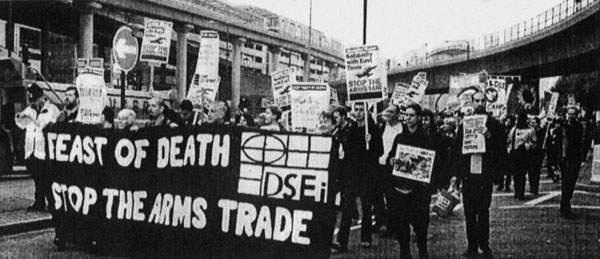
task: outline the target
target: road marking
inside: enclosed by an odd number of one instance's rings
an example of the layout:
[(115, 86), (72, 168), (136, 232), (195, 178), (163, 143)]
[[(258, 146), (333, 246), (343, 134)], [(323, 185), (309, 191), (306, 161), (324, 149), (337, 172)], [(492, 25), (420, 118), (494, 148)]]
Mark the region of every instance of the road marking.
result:
[[(508, 206), (498, 207), (498, 209), (521, 209), (542, 208), (560, 208), (560, 204), (543, 204), (545, 205), (540, 205), (533, 207), (532, 206), (516, 205)], [(577, 205), (572, 205), (571, 208), (574, 209), (583, 209), (596, 210), (600, 210), (600, 206)]]
[(523, 206), (528, 206), (530, 207), (543, 202), (551, 199), (560, 195), (561, 193), (558, 191), (554, 191), (556, 192), (551, 192), (548, 194), (537, 198), (529, 201), (523, 204)]

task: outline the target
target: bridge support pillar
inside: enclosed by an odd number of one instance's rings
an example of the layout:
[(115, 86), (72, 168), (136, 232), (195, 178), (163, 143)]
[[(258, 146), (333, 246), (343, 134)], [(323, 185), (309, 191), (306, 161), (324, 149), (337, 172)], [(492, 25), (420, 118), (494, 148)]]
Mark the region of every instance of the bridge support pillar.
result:
[(306, 82), (310, 82), (310, 58), (311, 56), (307, 54), (302, 54), (302, 59), (304, 60), (303, 73), (303, 81)]
[(232, 84), (231, 93), (231, 113), (232, 117), (238, 113), (238, 109), (240, 98), (241, 74), (241, 50), (243, 45), (245, 44), (246, 40), (245, 38), (235, 38), (232, 43), (233, 47), (232, 65), (231, 80)]
[(269, 61), (269, 74), (271, 74), (276, 71), (278, 70), (280, 59), (281, 52), (281, 48), (276, 46), (270, 46), (269, 49), (270, 54), (271, 57)]
[(83, 58), (93, 58), (93, 43), (94, 25), (93, 27), (94, 19), (94, 15), (95, 11), (102, 8), (101, 4), (94, 2), (81, 2), (81, 5), (79, 6), (80, 14), (79, 35), (80, 37), (79, 42), (79, 46), (78, 57)]
[(180, 24), (176, 26), (177, 39), (176, 68), (176, 85), (178, 93), (180, 99), (186, 98), (187, 88), (186, 82), (187, 76), (187, 40), (189, 32), (193, 30), (193, 25), (187, 24)]
[(329, 81), (333, 81), (337, 79), (339, 76), (339, 68), (338, 64), (334, 63), (332, 63), (331, 66), (327, 67), (329, 68)]

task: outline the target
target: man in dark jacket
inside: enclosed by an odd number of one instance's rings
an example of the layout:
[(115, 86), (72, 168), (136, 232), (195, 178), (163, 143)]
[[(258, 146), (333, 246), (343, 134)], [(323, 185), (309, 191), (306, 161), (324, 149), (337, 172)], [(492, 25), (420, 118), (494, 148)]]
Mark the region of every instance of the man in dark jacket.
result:
[[(406, 178), (399, 174), (394, 173), (393, 182), (393, 188), (385, 195), (388, 200), (389, 216), (389, 231), (398, 235), (397, 236), (400, 248), (400, 258), (412, 258), (410, 250), (410, 236), (411, 234), (410, 225), (412, 225), (417, 239), (417, 244), (420, 259), (428, 258), (427, 243), (427, 236), (429, 220), (429, 207), (431, 200), (430, 185), (424, 182)], [(408, 146), (412, 148), (420, 148), (435, 151), (436, 145), (432, 136), (424, 131), (421, 125), (421, 116), (422, 110), (418, 104), (411, 104), (406, 109), (405, 115), (406, 121), (406, 126), (401, 133), (394, 140), (391, 150), (388, 155), (388, 164), (392, 167), (397, 167), (399, 171), (404, 171), (411, 173), (416, 170), (408, 170), (413, 161), (412, 156), (410, 161), (403, 160), (396, 157), (396, 153), (399, 145)], [(433, 161), (437, 161), (437, 154)], [(433, 174), (437, 173), (433, 165), (434, 170)], [(405, 170), (399, 169), (403, 167)]]
[[(338, 184), (341, 190), (342, 200), (342, 218), (340, 224), (340, 229), (337, 238), (337, 243), (333, 246), (340, 252), (345, 252), (347, 249), (350, 227), (353, 215), (356, 210), (356, 199), (358, 196), (361, 200), (362, 215), (361, 236), (361, 247), (370, 249), (372, 241), (372, 199), (373, 189), (372, 170), (376, 164), (379, 157), (383, 149), (381, 139), (381, 134), (372, 120), (370, 121), (369, 130), (369, 134), (365, 134), (365, 125), (364, 106), (354, 106), (358, 114), (356, 123), (348, 119), (346, 109), (342, 107), (337, 108), (334, 112), (334, 116), (337, 123), (336, 129), (334, 131), (334, 138), (341, 143), (341, 157), (342, 155)], [(369, 150), (366, 150), (366, 142), (369, 142)]]
[(560, 209), (561, 217), (569, 219), (575, 218), (573, 214), (572, 214), (570, 201), (573, 195), (575, 185), (579, 175), (579, 171), (583, 160), (583, 126), (576, 120), (579, 113), (578, 107), (572, 106), (567, 108), (567, 121), (564, 126), (562, 132), (563, 137), (562, 140), (562, 152), (561, 151), (562, 173), (561, 200)]
[[(498, 174), (502, 172), (500, 167), (503, 161), (499, 161), (501, 158), (506, 146), (506, 137), (502, 125), (491, 116), (487, 115), (487, 120), (483, 134), (485, 141), (486, 153), (472, 154), (463, 154), (462, 149), (464, 134), (463, 124), (458, 130), (456, 139), (452, 149), (453, 161), (457, 161), (455, 171), (457, 176), (463, 180), (463, 192), (464, 212), (466, 220), (466, 230), (468, 245), (468, 249), (463, 255), (464, 257), (471, 258), (478, 256), (478, 249), (481, 249), (485, 258), (492, 258), (492, 253), (489, 243), (489, 209), (491, 202), (494, 181), (499, 180)], [(485, 95), (480, 92), (473, 95), (472, 99), (475, 110), (475, 114), (486, 114), (485, 107)]]

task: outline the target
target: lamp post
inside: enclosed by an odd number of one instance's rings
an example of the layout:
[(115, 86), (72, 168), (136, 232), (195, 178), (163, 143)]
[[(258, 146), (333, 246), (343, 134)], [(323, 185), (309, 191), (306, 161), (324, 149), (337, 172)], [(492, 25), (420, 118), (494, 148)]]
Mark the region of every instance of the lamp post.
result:
[(310, 72), (311, 58), (312, 30), (312, 0), (310, 0), (309, 9), (309, 25), (307, 51), (307, 57), (305, 61), (306, 63), (307, 61), (308, 65), (305, 64), (304, 69), (304, 81), (306, 82), (310, 82)]

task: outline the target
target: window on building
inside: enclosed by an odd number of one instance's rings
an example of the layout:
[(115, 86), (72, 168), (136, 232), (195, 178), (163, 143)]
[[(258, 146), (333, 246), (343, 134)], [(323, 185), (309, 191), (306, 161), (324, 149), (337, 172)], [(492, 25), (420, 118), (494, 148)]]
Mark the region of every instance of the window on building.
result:
[(255, 47), (256, 50), (261, 51), (263, 50), (263, 46), (259, 44), (256, 44)]
[(262, 57), (255, 57), (254, 61), (255, 59), (255, 62), (260, 63), (264, 62), (263, 61)]

